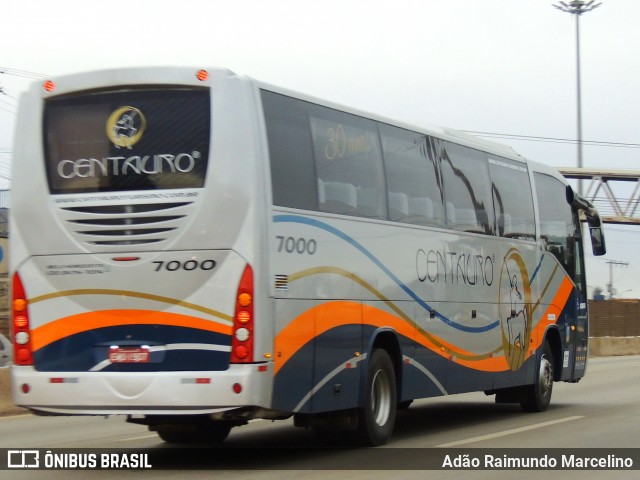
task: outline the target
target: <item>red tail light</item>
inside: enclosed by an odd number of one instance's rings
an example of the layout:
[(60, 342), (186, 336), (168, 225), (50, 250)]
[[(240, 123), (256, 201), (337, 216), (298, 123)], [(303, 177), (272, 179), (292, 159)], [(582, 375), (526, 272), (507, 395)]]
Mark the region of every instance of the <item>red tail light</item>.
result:
[(31, 343), (31, 336), (27, 298), (19, 275), (16, 272), (13, 277), (12, 286), (12, 337), (14, 352), (14, 364), (19, 365), (33, 365), (33, 357)]
[(249, 363), (253, 362), (254, 354), (254, 292), (253, 272), (251, 266), (247, 264), (241, 278), (237, 291), (233, 330), (231, 360), (232, 363)]

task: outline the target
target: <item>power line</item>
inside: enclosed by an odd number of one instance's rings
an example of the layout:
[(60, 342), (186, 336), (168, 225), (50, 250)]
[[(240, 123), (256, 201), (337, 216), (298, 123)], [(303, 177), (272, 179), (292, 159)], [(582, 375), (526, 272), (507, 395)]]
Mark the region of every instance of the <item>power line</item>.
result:
[[(577, 144), (579, 140), (573, 139), (525, 135), (490, 132), (463, 130), (464, 132), (490, 138), (501, 138), (528, 141), (559, 143)], [(6, 74), (25, 78), (38, 79), (48, 78), (48, 75), (7, 67), (0, 66), (0, 74)], [(625, 148), (640, 148), (640, 144), (636, 143), (613, 142), (603, 141), (591, 141), (583, 140), (582, 143), (587, 145), (598, 146), (618, 147)], [(9, 94), (0, 87), (0, 93), (5, 95), (17, 101), (14, 97)]]
[[(487, 138), (501, 138), (517, 140), (557, 143), (577, 144), (578, 141), (574, 139), (554, 137), (549, 137), (513, 134), (490, 132), (463, 130), (464, 132)], [(582, 143), (586, 145), (610, 147), (631, 148), (640, 148), (640, 143), (634, 143), (614, 142), (606, 141), (597, 141), (583, 140)]]
[(5, 105), (0, 104), (0, 110), (2, 110), (15, 115), (17, 113), (16, 111), (4, 106)]
[(1, 97), (0, 98), (0, 102), (11, 106), (15, 106), (17, 104), (17, 100), (13, 97), (6, 93), (0, 85), (0, 94), (5, 96)]
[(2, 95), (2, 97), (0, 97), (0, 102), (5, 103), (5, 104), (15, 106), (18, 102), (16, 98), (7, 93), (1, 85), (0, 86), (0, 95)]
[(1, 94), (7, 97), (13, 101), (16, 102), (18, 101), (17, 98), (10, 94), (0, 85), (0, 94)]
[[(4, 95), (6, 97), (10, 100), (17, 103), (18, 99), (6, 91), (4, 87), (1, 84), (0, 86), (0, 94)], [(4, 99), (2, 99), (6, 102), (8, 100)]]
[(14, 76), (33, 79), (41, 79), (49, 77), (43, 74), (23, 70), (0, 66), (0, 74), (6, 74)]
[(9, 113), (15, 114), (16, 112), (15, 108), (17, 107), (17, 101), (14, 97), (7, 93), (5, 89), (0, 85), (0, 94), (8, 98), (8, 100), (4, 98), (0, 97), (0, 109), (1, 109)]
[(1, 95), (8, 98), (5, 99), (5, 98), (0, 99), (4, 102), (8, 102), (7, 103), (10, 101), (17, 102), (17, 99), (8, 93), (7, 92), (1, 84), (0, 86), (0, 95)]

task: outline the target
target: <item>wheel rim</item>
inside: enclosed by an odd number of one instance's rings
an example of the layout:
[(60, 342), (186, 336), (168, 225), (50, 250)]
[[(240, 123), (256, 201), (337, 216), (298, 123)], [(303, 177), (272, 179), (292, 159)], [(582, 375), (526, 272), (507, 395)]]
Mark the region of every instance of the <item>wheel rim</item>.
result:
[(539, 389), (541, 396), (545, 397), (549, 395), (551, 391), (553, 382), (553, 366), (546, 356), (542, 356), (540, 364), (540, 368), (538, 380)]
[(386, 373), (382, 370), (377, 370), (373, 379), (371, 389), (371, 409), (375, 423), (379, 426), (384, 426), (389, 419), (391, 406), (391, 388), (389, 379)]

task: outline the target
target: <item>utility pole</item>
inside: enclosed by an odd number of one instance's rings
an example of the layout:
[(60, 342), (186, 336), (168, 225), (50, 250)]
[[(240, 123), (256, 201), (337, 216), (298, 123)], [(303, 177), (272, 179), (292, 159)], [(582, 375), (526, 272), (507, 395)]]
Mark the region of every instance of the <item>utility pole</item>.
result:
[[(576, 21), (576, 76), (577, 98), (577, 166), (580, 170), (583, 166), (582, 137), (582, 123), (581, 100), (581, 78), (580, 55), (580, 25), (579, 21), (580, 17), (583, 13), (589, 12), (600, 6), (603, 3), (598, 3), (594, 5), (595, 0), (573, 0), (568, 3), (561, 1), (557, 4), (553, 4), (554, 7), (564, 12), (575, 15)], [(582, 179), (578, 180), (578, 193), (582, 196)]]
[(606, 262), (609, 264), (610, 276), (610, 280), (608, 286), (609, 294), (609, 298), (612, 299), (614, 294), (613, 281), (613, 267), (614, 265), (619, 266), (628, 266), (629, 262), (611, 260)]

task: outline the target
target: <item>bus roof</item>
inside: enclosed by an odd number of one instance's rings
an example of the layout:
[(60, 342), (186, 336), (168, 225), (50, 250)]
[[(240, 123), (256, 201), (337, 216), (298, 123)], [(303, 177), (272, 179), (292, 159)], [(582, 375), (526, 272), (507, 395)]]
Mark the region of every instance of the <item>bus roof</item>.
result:
[[(406, 129), (415, 131), (441, 139), (464, 145), (487, 153), (501, 156), (530, 164), (534, 170), (549, 174), (565, 181), (563, 176), (551, 167), (526, 159), (510, 146), (492, 141), (451, 128), (423, 123), (414, 124), (337, 103), (261, 81), (247, 75), (239, 75), (228, 69), (220, 67), (204, 68), (209, 73), (211, 78), (218, 76), (236, 77), (252, 84), (257, 88), (266, 90), (342, 111)], [(71, 91), (85, 88), (89, 85), (93, 88), (102, 88), (118, 84), (152, 83), (160, 85), (170, 83), (182, 83), (187, 78), (192, 78), (192, 83), (202, 85), (193, 74), (204, 69), (198, 67), (135, 67), (90, 71), (65, 75), (54, 79), (58, 87), (51, 95), (65, 94)]]

